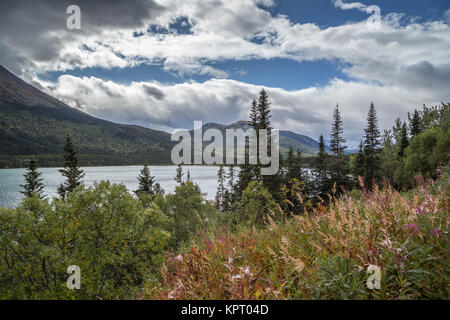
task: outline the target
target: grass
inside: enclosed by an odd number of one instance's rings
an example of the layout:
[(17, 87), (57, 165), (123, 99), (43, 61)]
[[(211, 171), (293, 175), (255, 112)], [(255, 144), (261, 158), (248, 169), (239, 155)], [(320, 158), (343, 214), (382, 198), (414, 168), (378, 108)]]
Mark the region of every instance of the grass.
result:
[[(276, 220), (269, 212), (266, 225), (263, 229), (245, 228), (233, 233), (223, 226), (204, 232), (189, 249), (178, 255), (169, 254), (162, 269), (162, 280), (159, 287), (147, 287), (143, 298), (150, 299), (359, 299), (449, 299), (450, 284), (449, 280), (448, 239), (450, 178), (444, 177), (436, 182), (419, 179), (418, 187), (409, 193), (401, 194), (387, 185), (370, 192), (365, 190), (351, 192), (338, 199), (331, 198), (331, 206), (321, 204), (312, 212)], [(368, 269), (372, 264), (381, 268), (381, 288), (372, 290), (367, 287)]]

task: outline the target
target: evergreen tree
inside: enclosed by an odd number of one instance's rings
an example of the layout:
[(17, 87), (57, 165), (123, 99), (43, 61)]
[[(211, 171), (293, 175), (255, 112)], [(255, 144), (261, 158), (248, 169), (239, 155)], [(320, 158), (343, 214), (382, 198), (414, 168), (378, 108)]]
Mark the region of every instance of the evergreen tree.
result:
[(150, 171), (147, 165), (145, 165), (143, 169), (140, 171), (140, 175), (138, 177), (139, 187), (140, 188), (134, 192), (138, 196), (142, 194), (150, 196), (152, 198), (154, 198), (156, 194), (155, 195), (154, 185), (154, 181), (155, 177), (151, 176)]
[(355, 178), (358, 179), (358, 177), (362, 177), (364, 176), (365, 168), (365, 157), (363, 143), (361, 140), (359, 147), (359, 151), (357, 155), (356, 156), (353, 171), (352, 173)]
[(61, 198), (65, 198), (69, 194), (78, 186), (82, 185), (83, 181), (82, 180), (85, 174), (78, 166), (78, 160), (76, 155), (76, 151), (74, 146), (69, 135), (66, 138), (66, 143), (64, 147), (65, 154), (64, 157), (65, 161), (64, 164), (64, 168), (58, 171), (66, 178), (66, 181), (58, 187), (58, 192)]
[(304, 179), (303, 175), (302, 160), (301, 152), (299, 151), (298, 150), (295, 154), (292, 148), (290, 148), (288, 154), (285, 164), (285, 181), (287, 182), (294, 178), (300, 180), (298, 181), (303, 181)]
[(161, 186), (159, 183), (156, 183), (154, 187), (154, 191), (155, 195), (159, 195), (164, 196), (165, 192), (165, 191)]
[(187, 181), (191, 181), (191, 177), (189, 169), (187, 172)]
[(183, 170), (181, 164), (180, 164), (177, 166), (175, 180), (178, 185), (184, 184), (183, 183), (183, 177), (184, 175)]
[(225, 200), (225, 190), (226, 192), (224, 179), (225, 177), (225, 171), (223, 166), (220, 166), (218, 172), (217, 176), (218, 180), (218, 184), (216, 196), (216, 207), (219, 211), (223, 211), (224, 210)]
[(260, 93), (257, 109), (258, 113), (258, 128), (256, 129), (267, 129), (270, 133), (271, 127), (270, 119), (271, 117), (270, 112), (271, 103), (269, 102), (269, 98), (267, 93), (263, 88)]
[(348, 171), (346, 168), (344, 161), (344, 152), (347, 147), (343, 144), (347, 141), (342, 137), (343, 131), (343, 123), (339, 109), (339, 106), (337, 105), (334, 111), (333, 115), (333, 119), (332, 128), (330, 136), (330, 148), (333, 154), (333, 164), (331, 174), (332, 179), (331, 183), (336, 183), (337, 186), (344, 186), (344, 187), (348, 185), (347, 177)]
[[(249, 183), (253, 180), (257, 179), (257, 166), (251, 165), (249, 158), (249, 147), (247, 141), (245, 144), (245, 163), (240, 166), (240, 171), (238, 175), (238, 179), (237, 183), (232, 190), (235, 195), (236, 200), (240, 200), (243, 191), (245, 191)], [(259, 137), (258, 133), (259, 127), (259, 113), (258, 104), (256, 100), (254, 99), (251, 107), (249, 117), (250, 121), (248, 123), (251, 128), (255, 130), (256, 134), (257, 148), (257, 155), (259, 152), (259, 142), (258, 144)]]
[[(271, 132), (272, 128), (270, 119), (272, 118), (270, 109), (271, 105), (267, 92), (263, 89), (261, 89), (259, 97), (257, 111), (258, 109), (258, 129), (257, 127), (258, 138), (259, 140), (259, 130), (267, 130), (268, 137), (267, 142), (267, 147), (268, 153), (270, 153), (271, 147)], [(281, 188), (282, 182), (282, 177), (279, 170), (275, 175), (260, 176), (260, 172), (261, 166), (259, 164), (254, 173), (257, 180), (262, 180), (263, 184), (271, 194), (276, 201), (282, 201), (282, 192)], [(258, 148), (260, 143), (258, 139)], [(259, 152), (258, 157), (259, 159)]]
[(412, 118), (408, 113), (408, 117), (410, 122), (410, 128), (411, 138), (413, 138), (419, 134), (420, 134), (421, 130), (421, 117), (419, 111), (416, 109), (414, 112)]
[(304, 176), (302, 165), (302, 159), (300, 151), (295, 152), (290, 147), (286, 161), (283, 165), (285, 169), (284, 172), (284, 178), (283, 189), (285, 193), (285, 201), (289, 205), (284, 208), (288, 210), (295, 214), (299, 214), (304, 212), (303, 208), (304, 206), (302, 202), (300, 201), (299, 196), (303, 199), (308, 199), (308, 193), (306, 189), (306, 182)]
[(375, 108), (373, 102), (372, 102), (370, 106), (367, 121), (367, 126), (365, 130), (364, 150), (365, 152), (365, 171), (364, 175), (365, 179), (365, 185), (370, 189), (372, 188), (372, 184), (378, 177), (380, 169), (379, 158), (380, 136), (380, 132), (378, 128), (378, 121)]
[(231, 210), (236, 200), (235, 185), (235, 174), (234, 165), (230, 165), (228, 175), (227, 175), (229, 190), (226, 190), (226, 202), (225, 211), (230, 210)]
[(319, 139), (319, 152), (316, 159), (315, 164), (316, 192), (318, 196), (325, 200), (327, 195), (331, 190), (330, 186), (327, 162), (328, 155), (325, 150), (324, 138), (322, 134)]
[(408, 147), (409, 142), (408, 137), (408, 133), (407, 124), (405, 123), (403, 123), (401, 131), (401, 135), (398, 148), (399, 149), (398, 156), (399, 158), (403, 158), (405, 149)]
[(252, 103), (252, 107), (251, 108), (249, 117), (250, 119), (249, 124), (255, 131), (257, 130), (259, 125), (258, 114), (258, 105), (256, 99), (254, 99)]
[(235, 174), (234, 165), (230, 165), (229, 170), (228, 177), (227, 175), (228, 180), (228, 184), (231, 190), (235, 189), (234, 188), (235, 182)]
[(40, 177), (42, 173), (37, 171), (38, 166), (37, 165), (37, 161), (33, 156), (28, 162), (27, 171), (24, 175), (25, 181), (25, 185), (20, 185), (24, 190), (20, 192), (26, 196), (24, 197), (31, 197), (32, 195), (36, 195), (42, 199), (44, 198), (43, 194), (43, 190), (44, 186), (42, 182), (44, 180)]

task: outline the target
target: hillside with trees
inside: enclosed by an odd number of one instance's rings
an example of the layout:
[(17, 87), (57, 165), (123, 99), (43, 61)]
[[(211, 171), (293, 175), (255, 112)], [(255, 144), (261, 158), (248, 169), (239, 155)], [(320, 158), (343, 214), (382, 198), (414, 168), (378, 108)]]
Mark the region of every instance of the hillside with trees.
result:
[(79, 149), (79, 160), (82, 165), (122, 165), (143, 163), (149, 161), (155, 164), (170, 164), (170, 152), (173, 144), (168, 133), (132, 125), (122, 125), (95, 118), (73, 108), (31, 86), (18, 78), (0, 65), (0, 138), (2, 142), (0, 146), (0, 167), (25, 167), (26, 161), (30, 156), (35, 155), (41, 166), (59, 166), (63, 164), (62, 149), (68, 134)]

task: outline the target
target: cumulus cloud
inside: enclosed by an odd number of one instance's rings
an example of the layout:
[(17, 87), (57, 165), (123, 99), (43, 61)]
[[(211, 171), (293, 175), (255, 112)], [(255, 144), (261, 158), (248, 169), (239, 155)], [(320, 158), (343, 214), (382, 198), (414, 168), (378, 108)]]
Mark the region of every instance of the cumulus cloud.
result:
[[(128, 85), (106, 81), (93, 77), (79, 77), (64, 75), (59, 78), (56, 84), (48, 87), (47, 92), (72, 106), (95, 116), (109, 120), (169, 130), (179, 128), (191, 129), (195, 120), (228, 124), (238, 120), (247, 119), (250, 103), (262, 87), (226, 79), (213, 79), (200, 84), (194, 82), (172, 85), (155, 82), (133, 82)], [(264, 88), (268, 91), (272, 104), (273, 116), (272, 121), (275, 128), (303, 133), (317, 139), (320, 134), (328, 135), (330, 123), (334, 106), (339, 103), (343, 116), (346, 137), (352, 147), (356, 147), (363, 133), (368, 109), (372, 99), (375, 103), (382, 128), (390, 128), (395, 117), (404, 117), (413, 108), (420, 107), (422, 103), (436, 104), (446, 96), (437, 96), (431, 91), (411, 92), (404, 88), (392, 86), (385, 86), (356, 82), (351, 82), (335, 79), (329, 85), (322, 88), (312, 87), (307, 89), (292, 91), (276, 88)]]
[[(384, 15), (379, 30), (368, 29), (365, 21), (324, 28), (312, 23), (294, 23), (285, 15), (271, 15), (268, 7), (275, 5), (273, 0), (192, 0), (78, 1), (82, 15), (82, 31), (65, 30), (66, 8), (71, 3), (67, 0), (18, 1), (6, 0), (0, 13), (0, 63), (24, 78), (38, 83), (50, 93), (78, 108), (96, 116), (116, 121), (171, 128), (187, 127), (195, 120), (230, 122), (246, 118), (248, 103), (260, 88), (252, 85), (225, 79), (229, 74), (212, 66), (215, 61), (283, 58), (298, 61), (330, 60), (339, 62), (343, 72), (353, 80), (345, 82), (336, 78), (323, 88), (314, 87), (299, 91), (268, 88), (274, 103), (274, 120), (277, 125), (317, 137), (328, 126), (330, 109), (338, 102), (347, 113), (348, 134), (355, 139), (360, 135), (366, 109), (372, 99), (379, 106), (380, 116), (392, 120), (392, 109), (399, 116), (424, 103), (435, 103), (447, 99), (450, 85), (450, 28), (447, 20), (437, 21), (399, 23), (400, 14)], [(202, 84), (190, 82), (174, 85), (164, 85), (156, 82), (120, 84), (95, 78), (79, 78), (63, 74), (55, 83), (47, 83), (35, 77), (34, 72), (40, 72), (95, 67), (109, 69), (114, 67), (130, 68), (142, 64), (162, 64), (165, 71), (181, 75), (190, 74), (206, 75), (215, 78)], [(333, 0), (334, 6), (344, 10), (355, 9), (364, 10), (368, 7), (364, 3)], [(185, 29), (183, 33), (174, 26), (178, 23)]]
[(341, 0), (332, 0), (333, 3), (335, 7), (344, 10), (348, 10), (357, 9), (363, 11), (365, 11), (367, 8), (368, 7), (364, 4), (360, 2), (345, 3)]

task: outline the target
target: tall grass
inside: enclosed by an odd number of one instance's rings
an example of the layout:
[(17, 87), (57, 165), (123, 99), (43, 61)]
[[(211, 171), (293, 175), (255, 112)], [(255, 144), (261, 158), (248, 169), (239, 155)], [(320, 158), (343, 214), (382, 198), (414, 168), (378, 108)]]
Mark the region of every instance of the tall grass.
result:
[[(437, 182), (420, 180), (417, 188), (410, 193), (402, 194), (394, 190), (387, 184), (370, 192), (365, 190), (351, 192), (337, 199), (332, 198), (329, 207), (322, 204), (312, 212), (275, 221), (270, 213), (266, 216), (267, 224), (263, 229), (243, 228), (238, 232), (230, 233), (225, 226), (203, 233), (190, 249), (178, 255), (169, 255), (163, 268), (161, 285), (156, 288), (147, 288), (144, 298), (155, 299), (448, 299), (450, 295), (448, 229), (449, 221), (449, 177), (444, 177)], [(381, 288), (372, 290), (367, 287), (368, 268), (371, 264), (381, 268)]]

